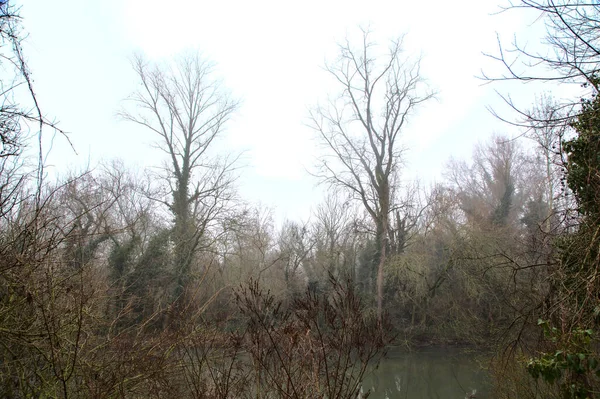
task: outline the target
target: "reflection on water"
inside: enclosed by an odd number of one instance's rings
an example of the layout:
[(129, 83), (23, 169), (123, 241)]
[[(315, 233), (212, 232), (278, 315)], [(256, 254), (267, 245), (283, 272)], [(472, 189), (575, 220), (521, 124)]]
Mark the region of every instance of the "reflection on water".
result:
[(487, 364), (487, 358), (483, 355), (459, 349), (435, 348), (410, 352), (394, 349), (389, 352), (387, 358), (381, 362), (379, 368), (365, 379), (363, 387), (366, 392), (370, 387), (372, 391), (369, 397), (373, 399), (396, 398), (419, 399), (438, 399), (490, 398), (488, 374), (484, 369)]

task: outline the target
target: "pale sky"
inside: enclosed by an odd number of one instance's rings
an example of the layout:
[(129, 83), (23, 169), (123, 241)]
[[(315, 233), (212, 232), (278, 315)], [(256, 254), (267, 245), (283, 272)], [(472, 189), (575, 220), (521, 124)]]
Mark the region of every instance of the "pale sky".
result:
[(531, 14), (515, 11), (497, 15), (502, 0), (426, 1), (300, 1), (247, 1), (53, 0), (23, 0), (21, 12), (29, 37), (25, 46), (41, 107), (47, 115), (56, 118), (69, 134), (78, 154), (68, 149), (66, 141), (57, 137), (49, 163), (57, 174), (67, 169), (119, 157), (134, 169), (159, 165), (162, 154), (150, 145), (156, 139), (151, 133), (115, 117), (123, 100), (136, 89), (137, 80), (128, 61), (134, 52), (142, 52), (152, 59), (168, 58), (184, 50), (196, 49), (216, 63), (219, 75), (234, 96), (243, 100), (240, 110), (226, 127), (219, 150), (246, 154), (239, 184), (241, 197), (275, 207), (276, 218), (305, 219), (321, 197), (321, 189), (305, 170), (313, 168), (316, 153), (315, 134), (308, 126), (308, 109), (337, 88), (323, 69), (324, 61), (336, 59), (336, 43), (359, 26), (370, 26), (377, 41), (386, 46), (386, 39), (406, 33), (406, 54), (422, 55), (422, 75), (438, 93), (437, 99), (420, 108), (405, 130), (403, 143), (409, 150), (405, 164), (407, 178), (418, 177), (426, 183), (438, 178), (448, 157), (468, 157), (475, 143), (494, 133), (519, 134), (497, 120), (486, 110), (486, 106), (499, 106), (500, 100), (494, 90), (511, 93), (525, 104), (530, 104), (537, 88), (510, 84), (483, 85), (477, 77), (482, 69), (491, 74), (500, 67), (481, 53), (497, 51), (496, 34), (508, 45), (515, 33), (538, 43), (528, 23), (534, 20)]

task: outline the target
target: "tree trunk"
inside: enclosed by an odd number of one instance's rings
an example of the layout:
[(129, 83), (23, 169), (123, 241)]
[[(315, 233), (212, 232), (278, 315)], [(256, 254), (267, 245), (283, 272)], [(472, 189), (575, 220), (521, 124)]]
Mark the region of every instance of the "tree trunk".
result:
[[(383, 307), (384, 279), (384, 267), (387, 259), (389, 232), (387, 207), (382, 206), (382, 213), (381, 214), (377, 223), (377, 243), (379, 246), (378, 260), (377, 277), (376, 287), (377, 293), (376, 292), (377, 302), (377, 317), (379, 322), (382, 323)], [(387, 203), (382, 201), (382, 205), (385, 205)]]
[(183, 294), (187, 285), (190, 272), (192, 257), (195, 250), (194, 242), (195, 228), (190, 211), (189, 203), (189, 171), (185, 170), (177, 183), (177, 190), (173, 192), (173, 211), (175, 219), (172, 238), (174, 245), (174, 264), (176, 280), (175, 285), (174, 299), (178, 300)]
[(381, 240), (381, 244), (377, 275), (377, 315), (378, 321), (381, 327), (382, 320), (383, 308), (383, 299), (384, 267), (386, 260), (386, 248), (387, 244), (385, 238)]

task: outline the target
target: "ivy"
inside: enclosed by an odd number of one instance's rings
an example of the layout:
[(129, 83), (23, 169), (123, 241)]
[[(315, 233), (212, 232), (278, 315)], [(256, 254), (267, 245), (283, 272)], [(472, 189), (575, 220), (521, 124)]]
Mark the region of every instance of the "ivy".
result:
[(563, 398), (568, 399), (584, 399), (593, 397), (590, 383), (592, 379), (600, 377), (600, 362), (593, 352), (591, 347), (594, 337), (593, 331), (589, 329), (576, 329), (564, 334), (555, 327), (551, 327), (549, 322), (539, 319), (538, 324), (543, 330), (545, 338), (557, 349), (550, 352), (541, 352), (538, 357), (530, 359), (527, 363), (527, 371), (536, 380), (540, 378), (545, 382), (551, 384), (558, 384)]

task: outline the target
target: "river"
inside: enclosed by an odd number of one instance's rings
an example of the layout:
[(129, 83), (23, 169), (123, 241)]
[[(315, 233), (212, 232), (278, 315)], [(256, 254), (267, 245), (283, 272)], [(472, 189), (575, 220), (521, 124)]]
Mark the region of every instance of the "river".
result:
[(415, 351), (409, 351), (397, 349), (390, 350), (387, 357), (372, 374), (367, 376), (363, 384), (364, 390), (371, 389), (370, 399), (400, 398), (413, 399), (460, 399), (469, 398), (484, 399), (490, 397), (490, 386), (488, 374), (486, 368), (489, 357), (476, 352), (455, 348), (429, 348)]

